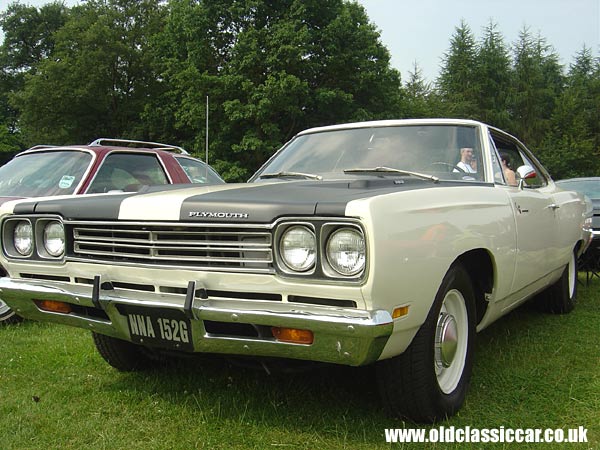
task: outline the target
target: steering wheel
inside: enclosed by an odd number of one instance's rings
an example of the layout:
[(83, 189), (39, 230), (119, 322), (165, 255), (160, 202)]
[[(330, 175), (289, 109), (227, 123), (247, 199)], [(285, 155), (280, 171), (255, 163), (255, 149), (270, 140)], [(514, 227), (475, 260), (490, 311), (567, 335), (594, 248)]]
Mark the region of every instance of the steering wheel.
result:
[(465, 170), (460, 167), (459, 166), (440, 161), (439, 161), (429, 164), (432, 166), (443, 166), (447, 167), (451, 169), (450, 171), (455, 171), (455, 168), (458, 172), (467, 173)]

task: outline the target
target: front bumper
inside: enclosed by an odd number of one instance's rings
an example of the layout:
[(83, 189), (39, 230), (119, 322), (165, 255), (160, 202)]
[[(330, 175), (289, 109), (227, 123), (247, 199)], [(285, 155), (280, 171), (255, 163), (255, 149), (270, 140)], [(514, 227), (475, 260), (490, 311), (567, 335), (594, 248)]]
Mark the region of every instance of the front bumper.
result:
[[(131, 291), (114, 289), (101, 289), (99, 281), (95, 286), (75, 284), (59, 281), (13, 279), (0, 277), (0, 297), (20, 315), (28, 319), (65, 324), (90, 330), (102, 334), (133, 342), (127, 316), (122, 312), (128, 308), (151, 311), (159, 310), (185, 315), (190, 319), (192, 341), (190, 351), (196, 352), (289, 358), (352, 365), (364, 365), (377, 360), (393, 331), (393, 320), (389, 312), (382, 310), (368, 311), (355, 309), (254, 300), (219, 300), (208, 298), (203, 299), (192, 296)], [(286, 327), (312, 331), (315, 340), (309, 345), (278, 341), (273, 335), (259, 333), (256, 337), (235, 332), (237, 325), (262, 330), (272, 327)], [(73, 305), (73, 311), (68, 313), (49, 312), (38, 307), (40, 300), (58, 301)], [(206, 326), (210, 323), (222, 325), (217, 332)]]

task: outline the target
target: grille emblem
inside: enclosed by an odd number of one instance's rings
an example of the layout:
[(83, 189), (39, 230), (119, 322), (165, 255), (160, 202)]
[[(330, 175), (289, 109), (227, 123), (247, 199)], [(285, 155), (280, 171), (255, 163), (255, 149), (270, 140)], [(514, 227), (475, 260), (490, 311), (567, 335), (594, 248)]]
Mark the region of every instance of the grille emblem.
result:
[(249, 219), (249, 213), (227, 212), (223, 212), (201, 211), (190, 211), (188, 217), (207, 218), (230, 219)]

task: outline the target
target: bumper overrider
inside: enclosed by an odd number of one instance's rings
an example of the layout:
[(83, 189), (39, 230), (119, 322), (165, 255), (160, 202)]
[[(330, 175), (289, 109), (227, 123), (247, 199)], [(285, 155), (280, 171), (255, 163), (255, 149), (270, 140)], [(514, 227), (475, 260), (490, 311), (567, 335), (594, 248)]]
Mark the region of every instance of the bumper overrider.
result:
[(221, 301), (212, 299), (205, 295), (198, 298), (195, 283), (190, 281), (187, 291), (175, 305), (172, 300), (166, 301), (161, 294), (152, 292), (129, 292), (112, 288), (110, 284), (96, 276), (92, 285), (79, 285), (61, 281), (0, 278), (0, 296), (23, 317), (35, 320), (59, 323), (82, 328), (142, 345), (180, 351), (289, 358), (352, 365), (363, 365), (377, 360), (393, 330), (393, 320), (389, 312), (382, 310), (369, 311), (344, 308), (283, 303), (277, 304), (246, 299)]

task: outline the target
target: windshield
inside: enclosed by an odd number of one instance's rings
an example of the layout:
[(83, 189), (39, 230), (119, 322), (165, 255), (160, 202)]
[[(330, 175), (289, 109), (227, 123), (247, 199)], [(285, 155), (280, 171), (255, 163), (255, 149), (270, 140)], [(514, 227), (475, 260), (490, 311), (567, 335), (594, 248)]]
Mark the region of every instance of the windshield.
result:
[(383, 170), (373, 171), (377, 168), (396, 169), (403, 171), (435, 176), (442, 180), (483, 180), (481, 156), (481, 146), (476, 127), (431, 124), (433, 125), (412, 125), (359, 128), (320, 132), (298, 136), (289, 143), (266, 165), (253, 177), (253, 181), (262, 181), (261, 177), (272, 179), (278, 175), (282, 178), (295, 174), (314, 177), (318, 176), (324, 179), (341, 178), (354, 178), (367, 175), (386, 176), (400, 176), (398, 171)]
[(74, 193), (92, 160), (92, 155), (86, 152), (66, 150), (62, 151), (54, 151), (30, 153), (18, 156), (0, 168), (0, 196), (15, 197), (33, 197), (63, 195), (69, 195)]

